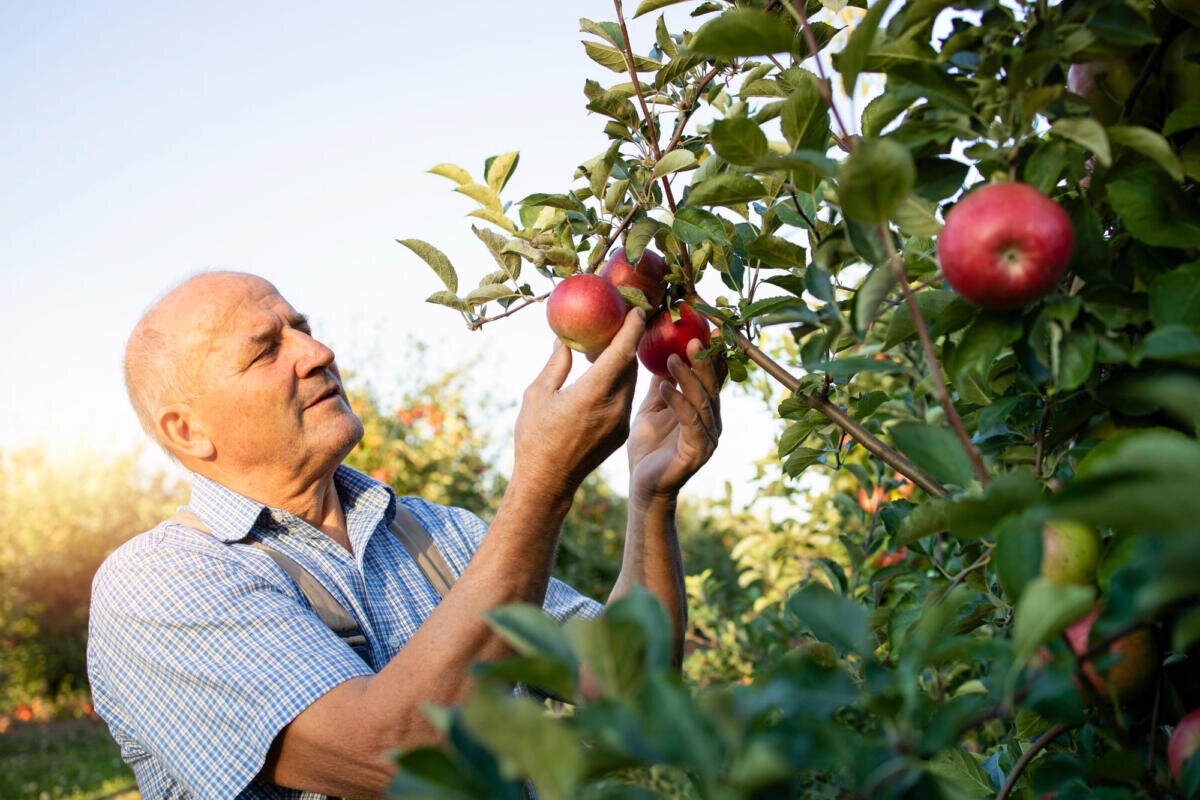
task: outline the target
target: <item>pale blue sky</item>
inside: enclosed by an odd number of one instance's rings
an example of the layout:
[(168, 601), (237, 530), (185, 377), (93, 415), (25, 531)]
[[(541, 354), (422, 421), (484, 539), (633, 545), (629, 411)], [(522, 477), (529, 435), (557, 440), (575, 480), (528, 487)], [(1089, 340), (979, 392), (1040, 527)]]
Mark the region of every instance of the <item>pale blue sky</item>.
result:
[[(431, 343), (430, 364), (456, 363), (483, 352), (478, 379), (499, 401), (515, 401), (547, 356), (551, 340), (541, 309), (532, 309), (472, 335), (451, 311), (421, 302), (441, 285), (423, 263), (393, 240), (412, 236), (428, 240), (448, 253), (468, 283), (494, 268), (463, 215), (475, 205), (425, 170), (441, 161), (456, 162), (478, 175), (486, 155), (520, 149), (522, 159), (504, 199), (567, 188), (576, 165), (606, 148), (602, 119), (586, 114), (581, 88), (587, 76), (612, 84), (622, 79), (589, 61), (580, 44), (578, 17), (614, 18), (609, 2), (438, 3), (192, 2), (0, 2), (0, 330), (8, 365), (0, 394), (0, 448), (38, 441), (58, 448), (130, 448), (140, 435), (119, 379), (124, 339), (143, 309), (164, 290), (197, 269), (231, 267), (263, 274), (314, 321), (318, 334), (335, 347), (344, 366), (364, 372), (383, 390), (396, 384), (400, 354), (415, 337)], [(728, 391), (727, 438), (695, 488), (713, 494), (727, 478), (742, 486), (752, 473), (751, 460), (768, 450), (775, 425), (761, 402), (738, 400)], [(653, 37), (652, 16), (630, 23), (636, 47), (644, 52)]]

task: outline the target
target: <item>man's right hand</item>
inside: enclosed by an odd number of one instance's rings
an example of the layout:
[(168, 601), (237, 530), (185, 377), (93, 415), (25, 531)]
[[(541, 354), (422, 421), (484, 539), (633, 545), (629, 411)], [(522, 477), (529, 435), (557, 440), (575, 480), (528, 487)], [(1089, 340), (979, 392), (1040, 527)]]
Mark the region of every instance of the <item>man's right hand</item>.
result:
[(515, 431), (515, 478), (570, 497), (583, 479), (619, 447), (627, 439), (637, 373), (636, 348), (645, 329), (645, 312), (635, 308), (628, 312), (622, 328), (583, 376), (570, 386), (563, 388), (572, 366), (572, 351), (558, 341), (546, 366), (525, 392)]

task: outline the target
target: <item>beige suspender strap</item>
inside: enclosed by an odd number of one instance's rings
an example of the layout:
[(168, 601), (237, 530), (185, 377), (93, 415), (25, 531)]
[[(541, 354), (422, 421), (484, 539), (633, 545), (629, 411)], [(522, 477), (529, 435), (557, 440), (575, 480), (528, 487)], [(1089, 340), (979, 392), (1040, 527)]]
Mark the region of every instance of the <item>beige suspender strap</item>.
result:
[[(266, 553), (297, 585), (321, 621), (349, 645), (355, 647), (365, 644), (366, 640), (353, 616), (336, 600), (314, 575), (291, 558), (260, 542), (250, 540), (248, 543)], [(181, 510), (168, 520), (200, 531), (211, 535), (211, 530), (193, 513), (187, 510)]]
[(428, 532), (414, 515), (400, 503), (396, 501), (394, 517), (389, 527), (392, 533), (408, 551), (440, 598), (447, 594), (455, 581), (456, 577)]

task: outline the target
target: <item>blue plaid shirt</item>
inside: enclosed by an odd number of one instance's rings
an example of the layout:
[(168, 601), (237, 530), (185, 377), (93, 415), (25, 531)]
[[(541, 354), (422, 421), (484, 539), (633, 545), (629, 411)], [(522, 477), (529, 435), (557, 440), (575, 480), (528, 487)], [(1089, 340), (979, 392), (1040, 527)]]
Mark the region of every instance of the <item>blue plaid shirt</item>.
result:
[[(399, 651), (433, 610), (439, 598), (406, 549), (387, 529), (397, 502), (402, 503), (423, 523), (457, 576), (462, 573), (487, 531), (487, 525), (467, 510), (440, 506), (412, 497), (396, 498), (388, 486), (343, 465), (334, 478), (344, 508), (353, 554), (290, 513), (267, 507), (196, 474), (188, 508), (210, 527), (212, 535), (166, 522), (124, 544), (105, 561), (94, 578), (88, 642), (88, 673), (96, 710), (108, 725), (145, 798), (316, 798), (321, 796), (283, 788), (256, 777), (277, 734), (313, 701), (347, 679), (372, 675)], [(368, 664), (319, 620), (293, 581), (265, 553), (246, 542), (260, 540), (306, 567), (356, 619), (369, 643)], [(554, 579), (546, 595), (545, 610), (560, 621), (572, 615), (597, 616), (603, 607)]]

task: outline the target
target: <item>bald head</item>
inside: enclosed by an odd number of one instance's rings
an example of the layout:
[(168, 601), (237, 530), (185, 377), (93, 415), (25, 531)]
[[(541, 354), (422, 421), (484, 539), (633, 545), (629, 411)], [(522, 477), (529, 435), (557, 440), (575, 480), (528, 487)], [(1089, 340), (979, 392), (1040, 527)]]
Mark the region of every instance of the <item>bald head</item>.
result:
[(189, 278), (171, 290), (148, 309), (135, 326), (127, 342), (124, 359), (124, 374), (127, 391), (134, 409), (143, 428), (154, 440), (170, 452), (157, 420), (157, 412), (166, 405), (189, 402), (197, 388), (198, 370), (205, 340), (220, 323), (223, 308), (236, 307), (231, 298), (252, 288), (274, 289), (269, 282), (252, 274), (228, 271), (213, 271), (199, 274)]

